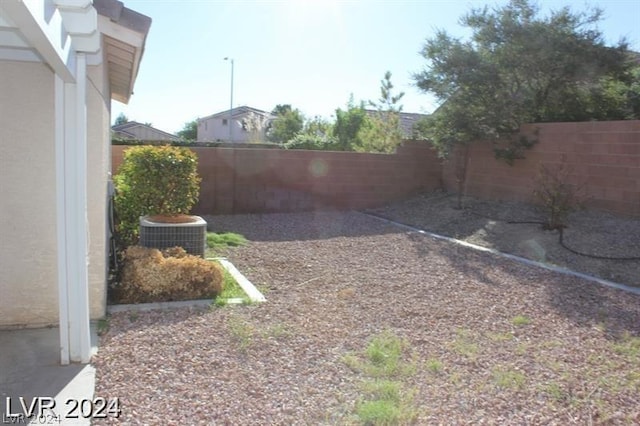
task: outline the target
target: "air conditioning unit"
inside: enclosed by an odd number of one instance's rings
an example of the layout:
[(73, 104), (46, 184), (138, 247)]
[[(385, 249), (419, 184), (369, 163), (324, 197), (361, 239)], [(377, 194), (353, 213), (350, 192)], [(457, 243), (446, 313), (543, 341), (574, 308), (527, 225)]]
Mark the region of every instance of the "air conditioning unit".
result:
[(187, 253), (201, 257), (205, 256), (207, 222), (199, 216), (184, 216), (190, 221), (177, 223), (167, 223), (156, 217), (144, 216), (140, 218), (140, 235), (139, 244), (148, 248), (155, 248), (160, 250), (177, 246), (182, 247)]

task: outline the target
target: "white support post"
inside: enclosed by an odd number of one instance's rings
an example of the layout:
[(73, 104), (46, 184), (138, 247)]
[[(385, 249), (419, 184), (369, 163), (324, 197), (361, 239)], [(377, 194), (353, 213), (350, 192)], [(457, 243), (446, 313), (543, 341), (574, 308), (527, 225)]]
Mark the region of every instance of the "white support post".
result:
[(78, 195), (73, 184), (77, 178), (75, 171), (76, 156), (75, 152), (77, 143), (75, 122), (76, 118), (76, 92), (77, 88), (75, 83), (65, 83), (64, 107), (64, 183), (65, 205), (64, 227), (66, 232), (65, 240), (66, 282), (62, 283), (67, 289), (67, 310), (68, 330), (70, 361), (76, 361), (80, 359), (79, 346), (79, 328), (77, 323), (78, 313), (78, 308), (74, 298), (77, 291), (78, 271), (77, 267), (78, 253), (76, 242), (77, 225)]
[(78, 230), (77, 234), (78, 258), (78, 273), (79, 277), (76, 298), (79, 307), (78, 312), (80, 355), (79, 362), (88, 363), (91, 357), (90, 326), (88, 272), (89, 259), (88, 246), (88, 216), (87, 205), (88, 201), (87, 190), (87, 96), (87, 62), (85, 53), (77, 53), (76, 92), (76, 124), (77, 148), (75, 165), (77, 169), (75, 185), (78, 196)]
[(66, 216), (65, 202), (66, 198), (65, 189), (65, 171), (66, 167), (65, 160), (65, 83), (56, 73), (55, 78), (55, 145), (56, 167), (56, 214), (57, 236), (57, 254), (59, 313), (60, 357), (62, 366), (70, 363), (69, 346), (68, 284), (67, 263)]
[(60, 284), (67, 287), (67, 296), (69, 359), (74, 362), (89, 363), (91, 355), (88, 283), (88, 253), (87, 186), (87, 126), (86, 103), (86, 57), (84, 53), (76, 53), (76, 83), (65, 83), (64, 96), (64, 193), (65, 199), (64, 226), (66, 233), (65, 247), (66, 281)]

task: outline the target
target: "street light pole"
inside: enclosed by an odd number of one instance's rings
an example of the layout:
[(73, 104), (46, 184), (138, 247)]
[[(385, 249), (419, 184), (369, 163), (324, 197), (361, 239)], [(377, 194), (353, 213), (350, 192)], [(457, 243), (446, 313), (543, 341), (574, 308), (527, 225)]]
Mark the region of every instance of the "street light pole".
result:
[(234, 72), (234, 59), (229, 57), (225, 57), (224, 60), (230, 61), (231, 65), (231, 76), (230, 99), (230, 106), (228, 123), (229, 129), (229, 141), (233, 143), (233, 137), (232, 114), (233, 106)]

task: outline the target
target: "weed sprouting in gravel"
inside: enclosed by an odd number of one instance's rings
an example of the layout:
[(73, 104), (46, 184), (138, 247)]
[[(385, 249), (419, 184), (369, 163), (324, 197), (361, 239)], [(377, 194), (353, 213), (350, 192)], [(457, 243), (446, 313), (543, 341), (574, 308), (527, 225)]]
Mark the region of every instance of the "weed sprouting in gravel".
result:
[(365, 401), (358, 405), (357, 411), (357, 415), (360, 421), (365, 425), (392, 425), (399, 424), (402, 417), (402, 413), (400, 407), (392, 401), (383, 399), (377, 399), (369, 401)]
[(98, 336), (101, 336), (107, 333), (109, 329), (109, 318), (107, 317), (105, 318), (99, 319), (97, 323), (97, 332)]
[(613, 345), (613, 349), (617, 354), (629, 357), (630, 359), (635, 360), (636, 363), (640, 363), (640, 337), (635, 337), (631, 335), (627, 330), (623, 334), (619, 342), (618, 342)]
[(367, 381), (362, 384), (362, 389), (374, 399), (380, 399), (397, 403), (401, 400), (401, 383), (397, 381), (382, 379), (375, 379), (377, 380)]
[(545, 393), (548, 397), (557, 402), (560, 402), (566, 400), (567, 396), (566, 392), (562, 388), (557, 382), (551, 382), (541, 386), (541, 391)]
[(434, 374), (438, 374), (442, 373), (443, 369), (443, 364), (440, 360), (433, 358), (431, 358), (427, 360), (425, 365), (428, 371)]
[(470, 331), (465, 329), (458, 329), (456, 332), (456, 338), (452, 344), (452, 348), (455, 352), (464, 357), (473, 359), (477, 355), (479, 351), (479, 347), (477, 343), (472, 340), (472, 336)]
[(516, 326), (522, 326), (530, 324), (531, 320), (527, 316), (519, 315), (518, 315), (513, 318), (512, 317), (511, 323)]
[(293, 335), (291, 331), (285, 324), (279, 323), (270, 326), (266, 328), (263, 332), (263, 338), (267, 338), (277, 339)]
[(253, 340), (256, 333), (255, 327), (251, 324), (245, 320), (236, 316), (231, 316), (227, 322), (227, 326), (231, 334), (238, 344), (242, 352), (246, 351), (252, 343)]
[(389, 331), (385, 331), (371, 339), (367, 347), (362, 355), (352, 353), (343, 356), (342, 360), (348, 367), (357, 372), (363, 373), (367, 378), (362, 381), (361, 388), (365, 396), (356, 404), (355, 413), (359, 421), (366, 425), (390, 425), (411, 423), (417, 416), (417, 411), (414, 406), (414, 391), (407, 388), (401, 378), (416, 372), (415, 361), (409, 362), (405, 360), (408, 343)]
[(371, 340), (366, 350), (366, 354), (369, 362), (369, 366), (368, 371), (370, 375), (378, 377), (388, 376), (392, 376), (399, 372), (400, 360), (404, 344), (402, 340), (389, 332), (384, 332)]
[(501, 367), (497, 367), (492, 370), (492, 377), (496, 385), (501, 388), (506, 389), (523, 389), (526, 381), (526, 376), (522, 372), (515, 370), (505, 368)]

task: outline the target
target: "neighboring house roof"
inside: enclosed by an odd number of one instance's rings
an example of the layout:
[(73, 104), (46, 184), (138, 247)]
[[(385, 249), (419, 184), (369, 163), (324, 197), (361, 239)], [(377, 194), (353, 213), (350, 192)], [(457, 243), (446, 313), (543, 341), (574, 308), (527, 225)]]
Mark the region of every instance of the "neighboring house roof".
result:
[[(415, 113), (399, 112), (400, 120), (400, 127), (405, 138), (414, 138), (414, 127), (417, 122), (424, 118), (428, 117), (428, 114)], [(376, 110), (365, 110), (368, 115), (373, 116), (379, 112)]]
[[(159, 140), (181, 140), (178, 136), (153, 127), (149, 125), (133, 121), (132, 121), (121, 124), (112, 126), (112, 130), (116, 136), (126, 139), (136, 139)], [(145, 134), (158, 135), (151, 138), (147, 137), (141, 137), (141, 134)]]
[(231, 111), (231, 117), (233, 118), (245, 115), (249, 113), (252, 113), (270, 118), (275, 118), (275, 116), (268, 112), (255, 108), (247, 106), (241, 106), (232, 109), (220, 112), (204, 117), (198, 119), (198, 122), (203, 121), (214, 118), (220, 118), (224, 119), (229, 117)]

